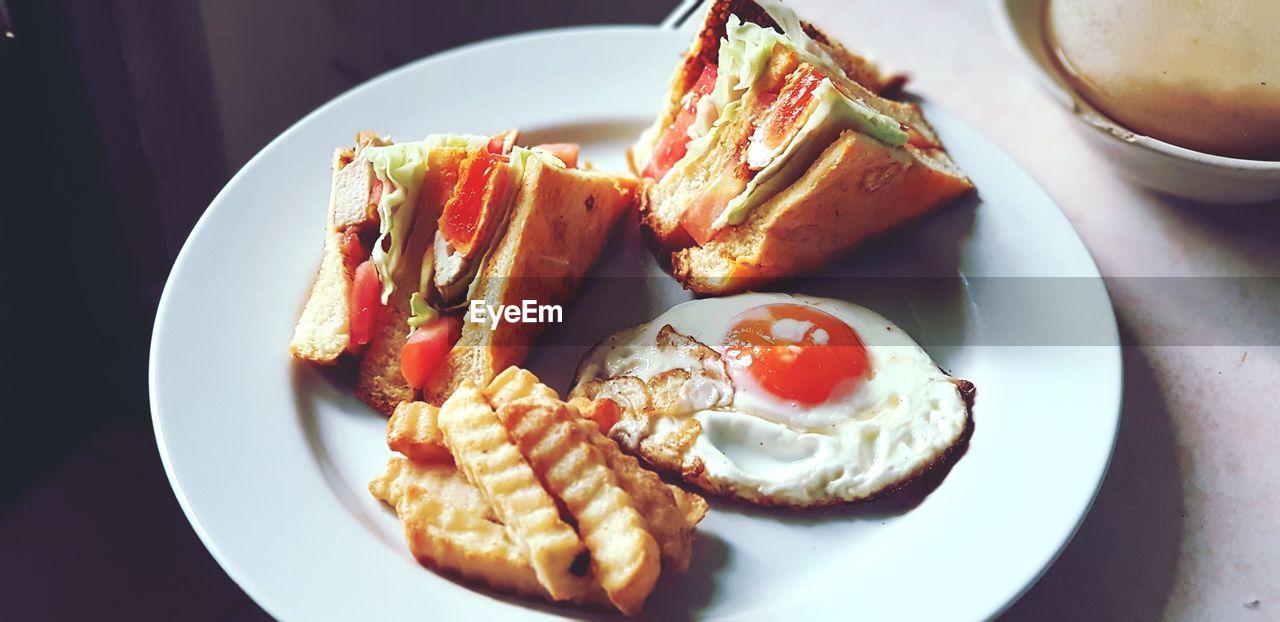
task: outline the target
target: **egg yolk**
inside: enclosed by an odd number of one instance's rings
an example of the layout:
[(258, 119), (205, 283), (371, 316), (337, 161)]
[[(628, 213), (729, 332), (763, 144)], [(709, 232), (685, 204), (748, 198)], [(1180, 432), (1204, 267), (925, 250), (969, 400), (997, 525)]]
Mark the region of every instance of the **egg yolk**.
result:
[(782, 303), (759, 306), (745, 311), (736, 317), (726, 336), (724, 357), (735, 372), (745, 371), (760, 387), (776, 396), (803, 404), (814, 405), (824, 402), (838, 389), (852, 389), (866, 377), (869, 365), (865, 347), (854, 329), (835, 316), (808, 305)]

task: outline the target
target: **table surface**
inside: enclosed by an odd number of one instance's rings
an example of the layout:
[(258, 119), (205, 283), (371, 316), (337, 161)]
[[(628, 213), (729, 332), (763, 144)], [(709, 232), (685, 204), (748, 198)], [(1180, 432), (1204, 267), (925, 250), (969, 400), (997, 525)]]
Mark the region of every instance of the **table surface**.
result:
[[(1155, 194), (1126, 182), (1079, 135), (1076, 121), (1025, 73), (999, 37), (987, 2), (847, 2), (836, 0), (792, 0), (796, 10), (854, 50), (868, 51), (889, 69), (908, 69), (912, 91), (955, 113), (1002, 147), (1043, 186), (1075, 226), (1107, 280), (1122, 332), (1125, 381), (1123, 415), (1111, 468), (1089, 516), (1054, 566), (1008, 614), (1013, 619), (1275, 619), (1280, 616), (1280, 406), (1280, 346), (1273, 342), (1280, 311), (1254, 288), (1271, 286), (1280, 274), (1280, 204), (1243, 207), (1198, 205)], [(1200, 292), (1188, 302), (1179, 292)]]

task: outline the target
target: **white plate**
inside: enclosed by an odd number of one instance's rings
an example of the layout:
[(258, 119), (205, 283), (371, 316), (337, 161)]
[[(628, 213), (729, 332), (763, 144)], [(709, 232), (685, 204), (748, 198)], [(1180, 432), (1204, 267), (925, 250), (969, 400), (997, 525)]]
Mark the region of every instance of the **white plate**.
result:
[[(598, 27), (536, 33), (479, 44), (414, 63), (349, 92), (308, 116), (266, 147), (228, 183), (199, 222), (176, 262), (161, 302), (151, 350), (151, 401), (157, 438), (172, 485), (196, 531), (227, 572), (272, 615), (296, 620), (410, 618), (448, 612), (451, 617), (578, 615), (573, 609), (534, 605), (469, 588), (422, 568), (411, 559), (393, 515), (370, 497), (365, 485), (385, 463), (384, 420), (353, 398), (341, 380), (290, 360), (285, 348), (318, 261), (332, 149), (366, 126), (405, 140), (440, 131), (492, 132), (517, 125), (532, 139), (579, 141), (599, 167), (622, 170), (622, 149), (653, 116), (687, 35), (646, 27)], [(954, 156), (977, 183), (981, 197), (935, 215), (833, 269), (834, 274), (946, 276), (942, 286), (912, 292), (911, 284), (937, 281), (856, 280), (841, 294), (887, 315), (915, 334), (946, 369), (977, 384), (976, 429), (967, 452), (938, 484), (870, 505), (813, 513), (768, 512), (717, 502), (701, 528), (692, 569), (687, 576), (664, 576), (645, 612), (656, 617), (855, 615), (862, 619), (975, 619), (997, 614), (1030, 585), (1062, 549), (1087, 510), (1108, 463), (1118, 419), (1121, 375), (1114, 316), (1094, 264), (1065, 218), (1032, 180), (991, 144), (940, 110), (929, 114)], [(665, 276), (639, 287), (595, 278), (545, 344), (580, 344), (654, 315), (687, 296)], [(660, 274), (632, 231), (611, 245), (601, 275)], [(540, 348), (529, 365), (563, 390), (582, 345)], [(1063, 326), (1083, 346), (1051, 346), (1027, 331)], [(1083, 277), (1076, 279), (1005, 279), (985, 277)]]

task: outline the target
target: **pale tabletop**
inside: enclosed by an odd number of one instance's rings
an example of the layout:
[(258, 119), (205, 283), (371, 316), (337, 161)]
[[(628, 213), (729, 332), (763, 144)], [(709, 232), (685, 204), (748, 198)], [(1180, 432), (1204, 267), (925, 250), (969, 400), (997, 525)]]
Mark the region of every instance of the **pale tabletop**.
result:
[(1280, 204), (1246, 207), (1200, 206), (1157, 195), (1124, 181), (1078, 134), (1075, 121), (1023, 72), (999, 37), (986, 2), (791, 0), (796, 10), (854, 50), (870, 52), (887, 67), (911, 74), (910, 90), (962, 118), (1006, 151), (1040, 183), (1073, 223), (1106, 278), (1122, 333), (1125, 385), (1122, 421), (1111, 468), (1091, 512), (1060, 558), (1008, 614), (1011, 619), (1280, 619), (1280, 348), (1275, 339), (1280, 316), (1273, 290), (1280, 274)]

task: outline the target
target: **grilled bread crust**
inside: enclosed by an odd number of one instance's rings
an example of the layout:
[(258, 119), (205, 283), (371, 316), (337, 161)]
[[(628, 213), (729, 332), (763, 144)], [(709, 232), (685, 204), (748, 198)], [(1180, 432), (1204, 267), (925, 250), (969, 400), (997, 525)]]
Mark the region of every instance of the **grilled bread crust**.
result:
[[(294, 357), (320, 364), (334, 364), (346, 350), (349, 343), (348, 321), (349, 311), (348, 302), (352, 276), (346, 270), (341, 251), (342, 235), (334, 225), (336, 194), (332, 189), (325, 224), (325, 233), (322, 260), (290, 342), (290, 352)], [(334, 151), (332, 159), (333, 178), (336, 183), (338, 174), (348, 161), (352, 150), (340, 148)]]
[(970, 181), (956, 169), (917, 156), (913, 147), (895, 149), (879, 141), (853, 131), (846, 131), (821, 154), (813, 166), (796, 182), (751, 211), (746, 221), (703, 246), (691, 246), (674, 251), (671, 260), (673, 273), (687, 288), (701, 295), (727, 295), (755, 288), (773, 280), (815, 269), (852, 250), (863, 241), (900, 226), (942, 206), (973, 189)]

